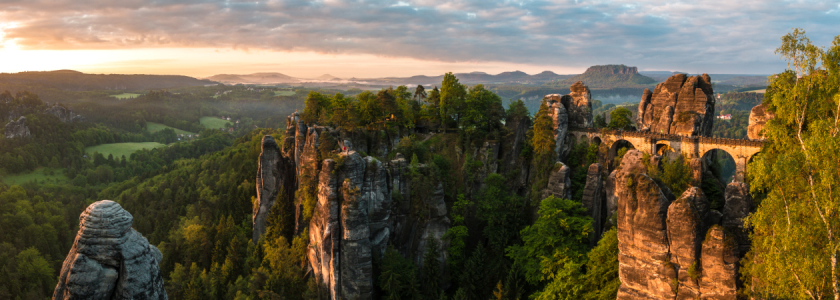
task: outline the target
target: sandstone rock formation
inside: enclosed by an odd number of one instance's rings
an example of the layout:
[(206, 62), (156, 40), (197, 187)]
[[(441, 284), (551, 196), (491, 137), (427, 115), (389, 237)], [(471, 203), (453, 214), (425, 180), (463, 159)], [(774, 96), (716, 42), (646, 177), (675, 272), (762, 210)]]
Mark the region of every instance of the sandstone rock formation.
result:
[(79, 228), (74, 243), (63, 264), (58, 283), (55, 289), (53, 299), (167, 299), (162, 276), (158, 266), (162, 258), (161, 252), (155, 247), (149, 244), (146, 238), (132, 228), (133, 217), (118, 204), (109, 200), (102, 200), (92, 204), (81, 214)]
[(509, 187), (518, 194), (523, 194), (528, 177), (529, 170), (528, 168), (529, 164), (520, 154), (528, 141), (527, 134), (532, 125), (531, 119), (526, 116), (508, 116), (505, 123), (507, 130), (507, 134), (502, 138), (503, 142), (500, 147), (500, 153), (499, 174), (516, 174), (515, 179), (507, 183)]
[(746, 183), (740, 182), (731, 182), (726, 186), (724, 195), (725, 199), (725, 204), (722, 212), (722, 226), (734, 237), (739, 249), (739, 257), (743, 257), (749, 250), (750, 246), (749, 233), (749, 229), (744, 226), (743, 219), (753, 211), (753, 202), (749, 191), (749, 187)]
[(261, 145), (262, 150), (259, 159), (259, 165), (256, 180), (257, 194), (252, 216), (253, 227), (252, 240), (255, 244), (266, 231), (266, 222), (269, 214), (276, 201), (279, 199), (289, 204), (294, 195), (295, 185), (294, 169), (290, 162), (283, 156), (278, 146), (273, 137), (268, 135), (263, 137)]
[(565, 97), (564, 102), (567, 107), (569, 118), (569, 127), (576, 128), (589, 128), (593, 126), (591, 95), (589, 88), (580, 81), (578, 81), (570, 87), (570, 94)]
[(668, 233), (666, 226), (666, 219), (670, 202), (651, 178), (645, 174), (645, 166), (641, 163), (642, 153), (631, 149), (625, 154), (617, 171), (615, 184), (618, 197), (617, 213), (619, 250), (619, 276), (622, 284), (619, 290), (617, 299), (674, 299), (677, 290), (672, 284), (677, 278), (677, 272), (670, 260)]
[(744, 199), (745, 183), (732, 183), (728, 191), (726, 213), (722, 217), (718, 211), (709, 209), (710, 203), (698, 187), (689, 187), (676, 201), (670, 201), (669, 190), (659, 185), (645, 173), (646, 169), (641, 161), (643, 155), (640, 151), (632, 150), (627, 152), (621, 162), (621, 166), (613, 172), (615, 177), (613, 186), (608, 183), (608, 190), (613, 189), (618, 201), (619, 276), (622, 283), (618, 293), (618, 299), (734, 299), (737, 286), (738, 241), (736, 235), (726, 231), (720, 224), (738, 224), (749, 211), (749, 202)]
[(767, 121), (775, 117), (774, 113), (767, 110), (765, 105), (762, 103), (752, 108), (750, 113), (748, 126), (747, 133), (749, 139), (759, 140), (764, 139), (763, 129)]
[(541, 198), (542, 199), (552, 196), (559, 198), (571, 199), (571, 181), (570, 177), (571, 173), (571, 168), (560, 162), (557, 162), (554, 167), (550, 172), (548, 179), (548, 183)]
[(558, 155), (557, 159), (562, 161), (564, 157), (562, 154), (563, 153), (564, 145), (568, 131), (569, 119), (566, 106), (562, 102), (563, 97), (558, 94), (551, 94), (544, 97), (543, 101), (545, 101), (548, 108), (548, 114), (552, 120), (554, 125), (555, 147), (555, 151)]
[[(373, 131), (347, 132), (313, 124), (303, 124), (296, 113), (287, 118), (286, 137), (282, 151), (271, 136), (264, 137), (257, 181), (258, 198), (254, 210), (254, 241), (265, 232), (265, 217), (273, 209), (289, 209), (296, 212), (296, 233), (302, 233), (307, 227), (310, 241), (307, 254), (312, 274), (318, 283), (320, 297), (332, 299), (368, 299), (374, 296), (373, 261), (382, 256), (387, 245), (391, 244), (406, 257), (421, 266), (427, 238), (437, 239), (440, 261), (445, 261), (445, 250), (448, 245), (442, 236), (450, 226), (442, 183), (423, 183), (422, 197), (412, 197), (412, 185), (408, 162), (399, 152), (393, 161), (382, 162), (370, 156), (365, 157), (357, 149), (361, 148), (387, 154), (399, 143), (399, 137)], [(481, 161), (486, 172), (495, 172), (499, 169), (500, 143), (488, 143), (474, 154)], [(310, 219), (303, 218), (305, 195), (310, 192), (315, 196), (314, 210)], [(411, 212), (413, 207), (423, 207), (425, 214), (420, 219)], [(420, 164), (417, 168), (421, 171), (428, 168)], [(277, 204), (289, 203), (287, 208)]]
[(725, 231), (724, 228), (718, 225), (714, 225), (708, 231), (702, 245), (702, 253), (701, 257), (702, 267), (702, 274), (700, 282), (700, 291), (702, 295), (702, 299), (736, 299), (737, 290), (738, 268), (738, 246), (733, 236)]
[(638, 110), (637, 128), (641, 131), (650, 131), (656, 133), (662, 133), (692, 136), (707, 136), (711, 135), (714, 118), (714, 109), (715, 101), (710, 77), (706, 74), (690, 77), (684, 74), (677, 74), (670, 77), (664, 82), (658, 84), (653, 92), (646, 89), (642, 97)]
[(30, 131), (26, 124), (26, 118), (22, 116), (16, 121), (11, 121), (5, 125), (5, 136), (7, 139), (16, 138), (27, 138), (31, 137)]
[(602, 174), (603, 168), (601, 164), (597, 163), (594, 163), (589, 166), (587, 174), (585, 187), (583, 193), (582, 204), (587, 209), (587, 213), (593, 218), (593, 234), (590, 240), (590, 246), (594, 246), (600, 238), (603, 231), (603, 226), (606, 216), (604, 215), (606, 211), (605, 192), (603, 185)]
[(44, 111), (44, 113), (58, 117), (61, 121), (65, 123), (79, 121), (83, 120), (83, 117), (75, 113), (70, 109), (58, 104), (56, 104), (47, 107)]

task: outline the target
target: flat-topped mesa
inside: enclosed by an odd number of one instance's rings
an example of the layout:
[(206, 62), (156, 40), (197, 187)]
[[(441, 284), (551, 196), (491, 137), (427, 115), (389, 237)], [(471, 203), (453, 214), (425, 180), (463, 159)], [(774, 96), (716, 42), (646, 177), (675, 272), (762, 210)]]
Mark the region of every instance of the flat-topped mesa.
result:
[(133, 217), (118, 204), (109, 200), (102, 200), (92, 204), (81, 214), (79, 228), (74, 243), (63, 264), (58, 282), (52, 299), (167, 299), (162, 276), (158, 265), (162, 259), (162, 254), (157, 248), (149, 244), (148, 240), (132, 228)]
[(630, 67), (623, 65), (602, 65), (592, 66), (587, 69), (585, 73), (611, 74), (638, 74), (638, 70), (637, 67)]
[(653, 92), (647, 89), (643, 93), (638, 110), (637, 128), (641, 131), (647, 131), (658, 133), (674, 134), (686, 136), (710, 136), (712, 132), (715, 102), (711, 80), (707, 73), (700, 76), (688, 76), (684, 74), (675, 74), (663, 82), (658, 84)]

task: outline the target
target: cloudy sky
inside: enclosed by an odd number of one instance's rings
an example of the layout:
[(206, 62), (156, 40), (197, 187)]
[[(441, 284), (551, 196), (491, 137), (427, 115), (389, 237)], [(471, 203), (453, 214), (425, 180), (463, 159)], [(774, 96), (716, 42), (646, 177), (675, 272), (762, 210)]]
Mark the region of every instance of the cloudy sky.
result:
[(313, 77), (326, 73), (341, 77), (367, 77), (437, 75), (447, 72), (484, 71), (490, 73), (519, 70), (532, 74), (547, 70), (562, 74), (580, 73), (590, 65), (623, 63), (644, 70), (665, 70), (701, 73), (771, 74), (783, 70), (786, 64), (773, 53), (782, 36), (795, 27), (803, 28), (815, 44), (827, 46), (840, 31), (840, 1), (672, 0), (629, 1), (625, 0), (514, 1), (470, 0), (448, 1), (421, 0), (389, 1), (363, 0), (282, 1), (186, 0), (0, 0), (0, 72), (65, 69), (99, 73), (181, 74), (200, 77), (223, 73), (279, 72), (298, 77)]

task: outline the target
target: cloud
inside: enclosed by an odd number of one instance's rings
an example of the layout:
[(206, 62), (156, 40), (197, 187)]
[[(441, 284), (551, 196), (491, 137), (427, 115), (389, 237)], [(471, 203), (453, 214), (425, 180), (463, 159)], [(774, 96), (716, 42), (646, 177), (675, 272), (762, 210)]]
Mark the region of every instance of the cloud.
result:
[(287, 51), (311, 51), (328, 54), (368, 54), (446, 62), (501, 62), (585, 67), (594, 64), (621, 63), (638, 66), (643, 69), (663, 69), (693, 72), (769, 73), (779, 71), (784, 65), (772, 51), (779, 45), (779, 38), (794, 27), (803, 27), (816, 44), (827, 45), (840, 27), (840, 8), (836, 1), (749, 1), (715, 0), (682, 2), (653, 0), (644, 2), (624, 0), (517, 1), (503, 0), (410, 1), (350, 0), (291, 1), (131, 0), (116, 1), (98, 0), (8, 0), (0, 4), (0, 20), (16, 23), (16, 27), (3, 29), (6, 41), (12, 39), (23, 49), (114, 49), (198, 47)]

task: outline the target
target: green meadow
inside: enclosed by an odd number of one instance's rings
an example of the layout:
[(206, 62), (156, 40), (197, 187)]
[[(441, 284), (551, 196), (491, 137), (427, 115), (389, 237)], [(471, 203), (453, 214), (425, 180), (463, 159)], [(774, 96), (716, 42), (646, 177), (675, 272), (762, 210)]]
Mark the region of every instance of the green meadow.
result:
[(275, 96), (290, 96), (295, 95), (295, 93), (294, 91), (286, 90), (282, 90), (280, 91), (276, 91), (274, 92)]
[(142, 149), (152, 149), (166, 146), (167, 145), (155, 142), (143, 142), (139, 143), (115, 143), (98, 145), (85, 148), (85, 152), (90, 155), (97, 151), (106, 157), (110, 154), (112, 154), (116, 160), (123, 155), (128, 159), (132, 153)]
[(191, 132), (190, 132), (179, 129), (162, 124), (158, 123), (150, 122), (146, 122), (147, 126), (147, 130), (151, 133), (154, 133), (162, 130), (168, 128), (172, 128), (175, 132), (177, 134), (196, 134)]
[(211, 129), (226, 128), (226, 124), (230, 123), (232, 124), (236, 121), (231, 121), (223, 120), (219, 118), (215, 117), (204, 117), (200, 118), (200, 120), (201, 125), (202, 125), (206, 128)]
[(122, 94), (117, 95), (113, 95), (111, 96), (121, 100), (135, 98), (141, 95), (142, 94), (132, 93), (124, 93)]

